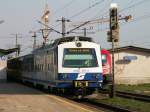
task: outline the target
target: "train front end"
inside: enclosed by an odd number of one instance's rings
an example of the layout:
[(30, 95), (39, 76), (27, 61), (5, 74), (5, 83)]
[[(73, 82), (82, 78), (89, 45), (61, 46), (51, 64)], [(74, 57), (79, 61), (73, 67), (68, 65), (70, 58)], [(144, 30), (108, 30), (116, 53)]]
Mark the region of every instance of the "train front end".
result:
[(82, 41), (76, 41), (72, 42), (69, 42), (61, 44), (58, 47), (58, 80), (57, 87), (72, 91), (76, 96), (84, 96), (92, 94), (95, 90), (102, 87), (103, 80), (102, 71), (102, 63), (100, 59), (101, 59), (101, 54), (99, 53), (100, 49), (100, 45), (97, 44), (92, 42)]
[(110, 52), (104, 49), (102, 49), (101, 52), (102, 57), (102, 61), (103, 75), (103, 82), (104, 86), (106, 84), (108, 84), (112, 82), (112, 74), (111, 76), (112, 72), (112, 65), (111, 56)]

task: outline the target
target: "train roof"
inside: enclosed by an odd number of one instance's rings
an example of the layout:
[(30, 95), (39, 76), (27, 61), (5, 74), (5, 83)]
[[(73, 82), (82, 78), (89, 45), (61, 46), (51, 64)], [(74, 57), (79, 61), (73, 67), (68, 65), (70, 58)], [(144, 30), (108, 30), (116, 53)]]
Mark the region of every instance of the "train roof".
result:
[(58, 45), (65, 42), (68, 42), (77, 41), (75, 40), (80, 41), (86, 41), (93, 42), (93, 39), (90, 37), (76, 36), (68, 36), (70, 37), (65, 37), (57, 39), (54, 41), (54, 44), (58, 44)]
[(71, 36), (67, 37), (59, 38), (55, 40), (54, 41), (54, 42), (50, 44), (41, 46), (41, 47), (34, 50), (33, 52), (37, 52), (36, 51), (45, 49), (55, 47), (60, 44), (67, 42), (78, 41), (83, 41), (94, 42), (92, 38), (90, 37), (76, 36)]
[(105, 49), (101, 49), (101, 53), (106, 54), (111, 53), (109, 51)]

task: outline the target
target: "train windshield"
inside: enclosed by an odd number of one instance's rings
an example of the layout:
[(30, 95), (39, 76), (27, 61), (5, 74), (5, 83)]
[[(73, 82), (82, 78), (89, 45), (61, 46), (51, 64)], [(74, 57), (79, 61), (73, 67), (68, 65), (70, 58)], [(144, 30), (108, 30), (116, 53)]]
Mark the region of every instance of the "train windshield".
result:
[(93, 48), (67, 48), (65, 49), (64, 50), (63, 65), (63, 67), (78, 68), (93, 67), (98, 67), (98, 64), (96, 56), (95, 49)]
[(106, 55), (104, 54), (102, 54), (102, 65), (104, 65), (107, 61)]

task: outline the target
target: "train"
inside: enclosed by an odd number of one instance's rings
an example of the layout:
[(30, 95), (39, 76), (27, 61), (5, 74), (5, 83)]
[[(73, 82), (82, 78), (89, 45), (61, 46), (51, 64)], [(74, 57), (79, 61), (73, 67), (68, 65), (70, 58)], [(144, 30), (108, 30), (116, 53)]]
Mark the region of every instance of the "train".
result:
[(112, 64), (111, 55), (109, 51), (105, 49), (101, 49), (100, 54), (101, 52), (102, 58), (102, 62), (103, 76), (103, 85), (106, 85), (112, 83)]
[(57, 39), (52, 43), (47, 45), (46, 44), (39, 48), (37, 48), (27, 55), (18, 57), (17, 58), (9, 59), (7, 62), (7, 79), (10, 80), (14, 80), (22, 82), (29, 82), (33, 84), (35, 86), (42, 86), (42, 87), (47, 89), (51, 92), (60, 92), (72, 94), (74, 96), (78, 98), (84, 98), (85, 96), (93, 94), (96, 90), (102, 88), (103, 83), (103, 79), (102, 60), (101, 53), (98, 52), (101, 51), (101, 46), (93, 41), (91, 38), (85, 37), (75, 36), (71, 36), (69, 37), (65, 37)]

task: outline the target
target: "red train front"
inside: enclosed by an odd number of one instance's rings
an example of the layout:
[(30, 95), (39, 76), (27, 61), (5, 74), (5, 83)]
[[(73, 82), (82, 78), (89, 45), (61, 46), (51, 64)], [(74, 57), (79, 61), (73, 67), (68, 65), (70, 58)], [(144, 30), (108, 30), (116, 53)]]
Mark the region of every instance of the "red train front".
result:
[(104, 83), (105, 84), (106, 84), (112, 81), (112, 77), (111, 79), (112, 75), (111, 77), (112, 71), (112, 65), (111, 56), (109, 52), (110, 51), (108, 51), (104, 49), (101, 50), (102, 57), (102, 61), (103, 73), (103, 77), (104, 81), (103, 79)]

